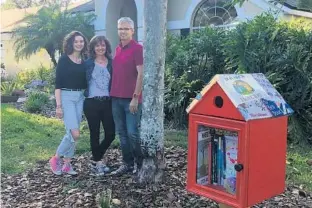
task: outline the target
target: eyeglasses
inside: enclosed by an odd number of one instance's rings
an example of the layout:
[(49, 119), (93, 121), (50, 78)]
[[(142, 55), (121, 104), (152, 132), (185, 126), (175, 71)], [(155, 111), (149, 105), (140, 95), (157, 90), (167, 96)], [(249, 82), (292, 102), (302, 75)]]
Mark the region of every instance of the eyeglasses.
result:
[(118, 28), (119, 31), (128, 31), (132, 29), (133, 28)]

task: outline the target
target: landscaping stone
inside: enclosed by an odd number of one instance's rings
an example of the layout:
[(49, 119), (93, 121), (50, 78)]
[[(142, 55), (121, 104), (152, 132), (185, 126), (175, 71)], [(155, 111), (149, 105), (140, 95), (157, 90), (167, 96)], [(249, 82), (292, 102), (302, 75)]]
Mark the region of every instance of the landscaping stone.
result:
[(18, 100), (18, 96), (5, 95), (1, 95), (1, 103), (14, 103)]
[(25, 91), (23, 90), (14, 90), (11, 95), (14, 96), (24, 97), (25, 95)]
[(17, 101), (17, 103), (23, 103), (28, 99), (25, 97), (19, 97)]

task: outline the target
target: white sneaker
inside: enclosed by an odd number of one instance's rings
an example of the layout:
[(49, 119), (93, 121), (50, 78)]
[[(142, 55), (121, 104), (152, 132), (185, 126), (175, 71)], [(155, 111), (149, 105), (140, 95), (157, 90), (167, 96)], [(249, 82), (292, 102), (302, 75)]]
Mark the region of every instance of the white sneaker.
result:
[(105, 174), (106, 173), (110, 171), (110, 169), (101, 161), (97, 161), (99, 162), (91, 162), (91, 169), (92, 175), (100, 176)]

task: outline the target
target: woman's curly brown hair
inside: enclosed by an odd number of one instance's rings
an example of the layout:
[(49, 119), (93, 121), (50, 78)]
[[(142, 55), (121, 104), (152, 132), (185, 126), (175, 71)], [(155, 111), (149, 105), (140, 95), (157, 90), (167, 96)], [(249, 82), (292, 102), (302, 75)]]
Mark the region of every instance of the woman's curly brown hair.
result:
[(68, 55), (71, 55), (74, 51), (73, 45), (75, 40), (76, 35), (77, 36), (79, 36), (83, 37), (84, 41), (84, 46), (81, 52), (82, 57), (83, 56), (86, 56), (88, 52), (88, 41), (87, 39), (81, 32), (77, 31), (72, 31), (64, 38), (63, 45), (63, 52)]
[(111, 56), (112, 51), (110, 42), (108, 40), (105, 36), (94, 36), (90, 41), (89, 50), (89, 54), (90, 58), (95, 59), (96, 57), (95, 50), (95, 46), (100, 43), (105, 43), (106, 49), (105, 55), (107, 59), (112, 59), (112, 54)]

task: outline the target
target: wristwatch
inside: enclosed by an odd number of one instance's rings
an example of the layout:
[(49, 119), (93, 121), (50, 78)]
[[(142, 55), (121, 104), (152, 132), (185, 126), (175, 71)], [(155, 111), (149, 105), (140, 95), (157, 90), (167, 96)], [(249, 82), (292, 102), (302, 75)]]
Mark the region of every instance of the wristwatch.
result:
[(139, 95), (135, 93), (134, 93), (132, 97), (133, 98), (134, 98), (138, 99)]

